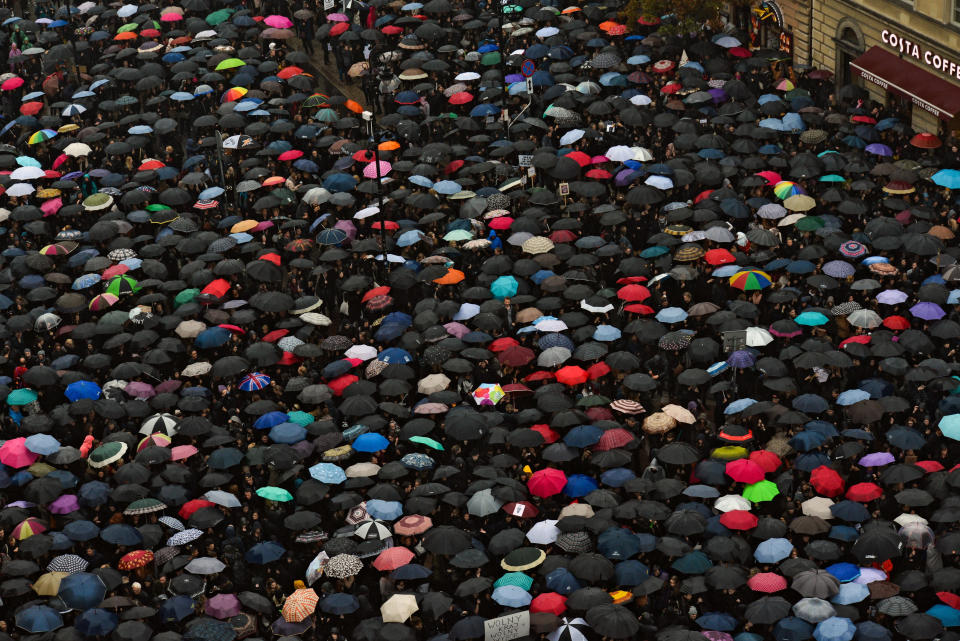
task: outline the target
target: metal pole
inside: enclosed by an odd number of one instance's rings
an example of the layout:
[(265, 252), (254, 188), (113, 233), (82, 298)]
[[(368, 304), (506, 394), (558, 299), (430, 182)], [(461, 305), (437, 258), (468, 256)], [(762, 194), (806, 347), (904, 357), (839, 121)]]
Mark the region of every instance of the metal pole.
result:
[(381, 249), (383, 257), (383, 274), (385, 283), (388, 271), (387, 258), (386, 227), (386, 217), (383, 206), (383, 201), (379, 151), (375, 134), (375, 114), (369, 111), (370, 117), (368, 121), (369, 133), (369, 138), (374, 156), (377, 186), (377, 200), (381, 227), (380, 231)]

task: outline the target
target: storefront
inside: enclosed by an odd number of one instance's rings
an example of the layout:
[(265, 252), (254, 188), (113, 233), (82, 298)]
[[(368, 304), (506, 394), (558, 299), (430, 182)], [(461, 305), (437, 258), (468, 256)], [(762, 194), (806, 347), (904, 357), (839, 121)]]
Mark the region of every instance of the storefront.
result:
[(749, 28), (750, 44), (752, 48), (764, 48), (778, 50), (784, 53), (784, 57), (789, 58), (793, 56), (793, 34), (786, 22), (783, 11), (779, 4), (773, 0), (767, 0), (760, 3), (751, 9), (749, 19)]
[(864, 87), (873, 99), (885, 105), (895, 104), (914, 129), (944, 136), (960, 128), (960, 53), (960, 31), (949, 22), (953, 15), (933, 15), (917, 11), (913, 3), (892, 2), (884, 0), (868, 3), (814, 0), (812, 28), (812, 65), (834, 71), (838, 88), (851, 83)]

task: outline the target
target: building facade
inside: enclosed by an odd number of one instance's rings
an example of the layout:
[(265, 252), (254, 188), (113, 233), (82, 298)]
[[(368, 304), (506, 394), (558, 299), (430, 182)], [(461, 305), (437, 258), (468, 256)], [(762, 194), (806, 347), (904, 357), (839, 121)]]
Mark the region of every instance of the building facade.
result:
[(810, 34), (802, 39), (810, 43), (804, 56), (795, 51), (794, 61), (833, 71), (838, 86), (854, 83), (867, 89), (873, 99), (884, 104), (896, 101), (911, 114), (911, 124), (915, 130), (945, 135), (960, 128), (960, 0), (789, 0), (795, 15), (809, 17), (806, 25), (800, 21), (796, 28)]

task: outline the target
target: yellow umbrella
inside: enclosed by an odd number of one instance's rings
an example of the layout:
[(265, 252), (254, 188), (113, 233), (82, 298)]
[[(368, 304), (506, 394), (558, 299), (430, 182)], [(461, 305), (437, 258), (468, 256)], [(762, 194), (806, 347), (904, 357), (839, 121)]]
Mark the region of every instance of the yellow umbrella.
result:
[(40, 596), (56, 596), (59, 592), (61, 580), (69, 575), (69, 573), (63, 572), (49, 572), (39, 577), (31, 586), (36, 593)]
[(748, 457), (749, 453), (747, 449), (739, 446), (725, 446), (714, 449), (711, 453), (711, 458), (729, 461)]

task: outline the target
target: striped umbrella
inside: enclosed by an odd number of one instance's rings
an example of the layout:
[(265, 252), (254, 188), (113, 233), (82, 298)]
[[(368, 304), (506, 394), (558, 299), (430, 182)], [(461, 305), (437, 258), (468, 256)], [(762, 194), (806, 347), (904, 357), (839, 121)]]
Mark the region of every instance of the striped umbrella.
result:
[(264, 374), (257, 372), (253, 372), (244, 377), (239, 384), (241, 390), (250, 392), (265, 389), (271, 382), (271, 378)]
[(119, 297), (111, 293), (104, 293), (96, 296), (91, 300), (88, 306), (91, 311), (100, 311), (108, 308), (115, 304), (119, 299)]
[(757, 270), (749, 270), (739, 272), (730, 277), (729, 284), (734, 287), (743, 291), (760, 290), (770, 286), (772, 284), (772, 280), (770, 276), (764, 272)]

